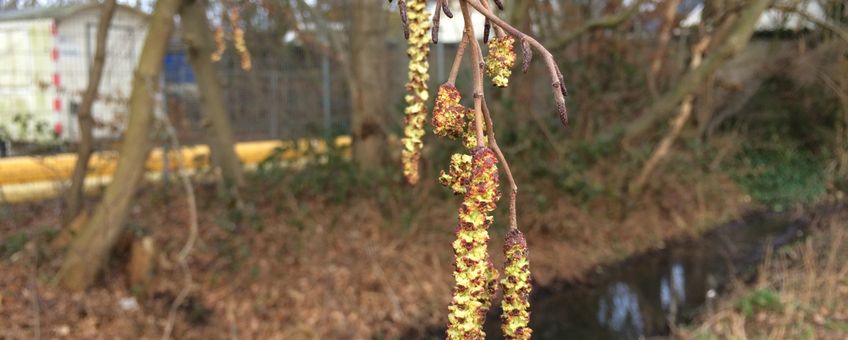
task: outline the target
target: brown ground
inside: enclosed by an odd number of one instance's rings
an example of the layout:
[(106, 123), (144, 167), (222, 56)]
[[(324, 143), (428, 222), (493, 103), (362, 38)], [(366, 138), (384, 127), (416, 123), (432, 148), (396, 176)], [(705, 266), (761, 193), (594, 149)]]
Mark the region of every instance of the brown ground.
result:
[[(220, 339), (224, 338), (277, 339), (340, 338), (348, 339), (395, 338), (443, 325), (451, 291), (452, 252), (450, 248), (458, 199), (433, 194), (433, 190), (395, 187), (340, 201), (321, 197), (297, 198), (271, 189), (246, 195), (257, 205), (257, 218), (233, 232), (227, 229), (226, 217), (208, 188), (199, 189), (201, 239), (191, 254), (191, 271), (196, 285), (175, 318), (174, 339)], [(61, 257), (49, 254), (43, 236), (0, 262), (0, 339), (33, 338), (38, 331), (45, 338), (115, 339), (120, 338), (156, 339), (162, 336), (171, 304), (183, 286), (184, 277), (175, 260), (187, 234), (184, 197), (176, 190), (167, 195), (157, 188), (143, 193), (129, 220), (130, 229), (150, 233), (160, 251), (155, 259), (158, 269), (154, 281), (143, 291), (129, 289), (120, 257), (109, 265), (102, 281), (85, 293), (67, 294), (47, 284)], [(704, 227), (730, 218), (743, 209), (745, 200), (726, 179), (702, 181), (666, 176), (665, 183), (631, 206), (630, 215), (618, 221), (619, 204), (600, 198), (578, 206), (560, 193), (549, 194), (543, 209), (526, 193), (519, 202), (520, 226), (528, 235), (534, 280), (542, 286), (561, 279), (573, 279), (599, 263), (612, 261), (656, 245), (667, 239), (703, 231)], [(0, 240), (22, 231), (36, 236), (56, 227), (56, 202), (28, 206), (0, 207)], [(498, 262), (504, 217), (499, 210), (490, 248)], [(130, 297), (137, 292), (139, 308), (122, 311), (118, 300)]]

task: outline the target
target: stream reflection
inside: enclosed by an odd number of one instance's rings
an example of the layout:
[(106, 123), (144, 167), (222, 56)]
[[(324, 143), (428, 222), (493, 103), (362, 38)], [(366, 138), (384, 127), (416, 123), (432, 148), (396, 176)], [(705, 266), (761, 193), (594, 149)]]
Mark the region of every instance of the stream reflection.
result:
[[(708, 295), (712, 298), (727, 282), (753, 272), (761, 258), (765, 247), (772, 241), (785, 243), (801, 235), (800, 230), (807, 223), (803, 220), (792, 220), (789, 216), (771, 213), (750, 214), (738, 221), (721, 226), (699, 239), (677, 242), (664, 248), (633, 257), (617, 264), (596, 270), (585, 284), (565, 284), (552, 288), (538, 288), (532, 299), (531, 325), (536, 339), (629, 339), (668, 334), (670, 326), (691, 321), (708, 303)], [(489, 317), (486, 334), (494, 338), (500, 338), (498, 317)]]

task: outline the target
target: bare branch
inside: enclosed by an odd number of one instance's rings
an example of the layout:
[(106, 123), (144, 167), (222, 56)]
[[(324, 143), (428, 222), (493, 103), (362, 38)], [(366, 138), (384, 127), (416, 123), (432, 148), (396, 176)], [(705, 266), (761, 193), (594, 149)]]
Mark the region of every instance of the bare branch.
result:
[(493, 23), (514, 36), (523, 43), (525, 41), (535, 48), (542, 56), (548, 68), (552, 83), (557, 110), (563, 124), (567, 126), (567, 112), (565, 102), (565, 86), (562, 80), (562, 76), (554, 59), (551, 53), (541, 44), (537, 40), (513, 27), (495, 15), (479, 2), (475, 0), (467, 0), (465, 2), (487, 18)]
[(601, 29), (610, 29), (618, 26), (625, 22), (636, 13), (637, 13), (639, 8), (646, 0), (638, 0), (620, 12), (595, 19), (568, 33), (549, 45), (552, 50), (557, 50), (566, 46), (582, 35), (590, 31)]
[(756, 21), (768, 5), (771, 0), (754, 0), (744, 11), (734, 26), (729, 36), (723, 40), (722, 44), (716, 48), (715, 52), (708, 56), (701, 65), (687, 73), (675, 87), (664, 94), (644, 111), (637, 119), (625, 127), (623, 144), (627, 144), (630, 140), (646, 131), (678, 105), (685, 96), (699, 88), (705, 79), (712, 74), (729, 59), (740, 50), (746, 46), (753, 32)]
[(843, 41), (848, 42), (848, 29), (839, 24), (823, 19), (819, 18), (804, 10), (783, 4), (776, 4), (773, 8), (786, 12), (792, 12), (796, 13), (805, 19), (833, 32), (840, 37)]
[(189, 235), (184, 245), (178, 254), (177, 260), (184, 274), (184, 285), (171, 306), (168, 319), (162, 339), (166, 340), (170, 339), (178, 308), (183, 302), (193, 288), (193, 282), (190, 268), (188, 262), (188, 257), (193, 249), (198, 236), (198, 222), (196, 202), (193, 186), (184, 166), (184, 161), (181, 147), (176, 132), (167, 115), (162, 115), (160, 119), (169, 138), (170, 143), (176, 151), (176, 161), (177, 173), (186, 195), (187, 205), (189, 220)]

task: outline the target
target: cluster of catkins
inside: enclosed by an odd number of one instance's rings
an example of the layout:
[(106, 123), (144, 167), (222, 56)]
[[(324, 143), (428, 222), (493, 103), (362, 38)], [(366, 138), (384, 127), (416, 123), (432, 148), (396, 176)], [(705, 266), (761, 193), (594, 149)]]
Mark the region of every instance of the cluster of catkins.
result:
[[(488, 252), (489, 228), (493, 219), (492, 214), (500, 197), (497, 157), (494, 151), (488, 147), (478, 146), (474, 126), (474, 111), (460, 104), (461, 94), (453, 84), (443, 84), (438, 91), (433, 113), (432, 126), (436, 135), (452, 139), (461, 139), (470, 154), (460, 153), (452, 155), (448, 171), (442, 171), (439, 178), (441, 184), (451, 189), (455, 194), (463, 196), (455, 240), (452, 244), (455, 255), (455, 268), (454, 273), (455, 287), (449, 309), (447, 339), (484, 339), (483, 324), (498, 287), (499, 272), (492, 263)], [(513, 229), (507, 235), (504, 248), (505, 256), (504, 276), (500, 281), (503, 297), (502, 332), (507, 339), (529, 339), (532, 331), (529, 327), (529, 306), (530, 278), (528, 255), (526, 241), (520, 231)]]
[[(499, 280), (500, 275), (488, 254), (489, 228), (493, 220), (492, 214), (500, 198), (499, 186), (498, 159), (496, 153), (477, 139), (474, 110), (461, 105), (461, 92), (450, 82), (440, 86), (437, 93), (431, 122), (436, 135), (454, 140), (460, 139), (468, 152), (453, 154), (448, 171), (441, 171), (439, 182), (463, 197), (456, 229), (456, 240), (451, 244), (455, 254), (454, 289), (449, 311), (447, 339), (485, 339), (483, 324), (499, 286), (503, 290), (502, 307), (502, 332), (507, 339), (529, 339), (532, 331), (529, 327), (529, 307), (530, 277), (527, 247), (524, 237), (518, 229), (511, 229), (506, 237), (504, 250), (505, 254), (504, 277)], [(408, 40), (408, 54), (410, 58), (406, 100), (407, 104), (402, 154), (403, 172), (408, 183), (415, 184), (419, 181), (418, 164), (420, 160), (426, 115), (429, 43), (426, 34), (431, 25), (425, 12), (426, 0), (398, 1), (405, 34)], [(484, 67), (495, 86), (506, 87), (516, 58), (513, 48), (515, 40), (512, 36), (502, 35), (488, 42), (489, 48)], [(437, 5), (446, 8), (445, 1), (440, 1)]]
[(407, 105), (405, 110), (406, 118), (404, 133), (402, 155), (403, 173), (408, 183), (415, 185), (419, 180), (419, 162), (423, 146), (424, 128), (427, 110), (426, 105), (429, 96), (427, 83), (429, 79), (428, 69), (429, 43), (428, 32), (430, 28), (429, 17), (426, 10), (427, 0), (409, 0), (406, 4), (409, 28), (408, 45), (407, 53), (410, 59), (408, 69), (409, 80), (406, 86), (407, 93), (405, 99)]
[[(227, 17), (232, 29), (232, 35), (234, 47), (240, 58), (241, 64), (241, 68), (245, 70), (250, 70), (252, 66), (251, 56), (246, 44), (244, 36), (244, 32), (239, 23), (240, 15), (238, 8), (233, 6), (227, 14), (226, 8), (223, 15)], [(214, 38), (216, 49), (211, 56), (212, 61), (216, 62), (220, 61), (226, 49), (225, 37), (225, 33), (222, 25), (216, 25), (214, 33)]]

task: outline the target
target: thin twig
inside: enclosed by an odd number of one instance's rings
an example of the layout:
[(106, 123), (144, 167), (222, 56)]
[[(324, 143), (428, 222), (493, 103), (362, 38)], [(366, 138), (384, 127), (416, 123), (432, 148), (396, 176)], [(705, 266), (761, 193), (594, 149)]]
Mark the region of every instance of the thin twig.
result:
[(541, 54), (547, 66), (552, 82), (555, 102), (560, 119), (564, 126), (568, 126), (568, 121), (567, 110), (565, 104), (565, 97), (567, 93), (562, 75), (551, 53), (540, 43), (537, 40), (513, 27), (487, 9), (486, 7), (476, 0), (466, 0), (462, 2), (472, 7), (487, 18), (494, 24), (514, 36), (520, 41), (526, 41)]
[(482, 53), (478, 42), (475, 36), (473, 24), (471, 19), (471, 15), (468, 6), (469, 0), (461, 0), (461, 8), (463, 17), (465, 24), (465, 30), (468, 35), (472, 49), (471, 60), (474, 87), (473, 94), (475, 118), (476, 141), (477, 147), (481, 147), (485, 145), (483, 141), (485, 137), (484, 130), (484, 122), (482, 110), (483, 96), (483, 66), (481, 57)]
[(178, 308), (183, 302), (190, 292), (192, 288), (193, 284), (192, 276), (188, 262), (188, 257), (193, 248), (198, 236), (198, 221), (196, 203), (193, 186), (188, 175), (184, 170), (184, 161), (182, 156), (181, 147), (174, 128), (166, 114), (160, 116), (160, 119), (163, 125), (173, 147), (176, 151), (176, 160), (177, 174), (181, 182), (186, 195), (189, 215), (189, 235), (183, 247), (178, 254), (178, 261), (184, 274), (184, 286), (172, 304), (169, 313), (168, 319), (162, 339), (166, 340), (170, 339), (174, 324)]
[(784, 4), (776, 4), (773, 8), (785, 12), (793, 12), (815, 24), (831, 31), (840, 37), (843, 41), (848, 42), (848, 29), (847, 29), (839, 24), (828, 20), (819, 18), (806, 11), (793, 6), (789, 6)]
[(483, 101), (483, 111), (487, 126), (488, 138), (489, 147), (495, 152), (501, 163), (511, 189), (510, 194), (509, 211), (510, 225), (510, 229), (517, 229), (517, 214), (516, 203), (518, 188), (509, 165), (496, 141), (492, 119), (486, 103), (487, 102)]
[(463, 36), (457, 48), (457, 50), (448, 78), (447, 83), (451, 85), (455, 85), (456, 78), (457, 78), (461, 62), (463, 58), (465, 49), (468, 43), (469, 39), (469, 35), (466, 27), (463, 32)]

